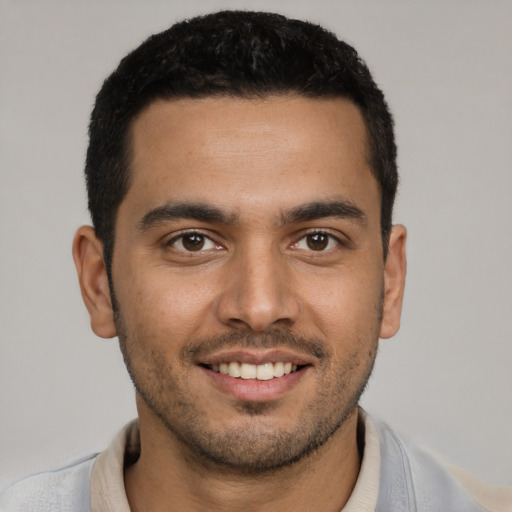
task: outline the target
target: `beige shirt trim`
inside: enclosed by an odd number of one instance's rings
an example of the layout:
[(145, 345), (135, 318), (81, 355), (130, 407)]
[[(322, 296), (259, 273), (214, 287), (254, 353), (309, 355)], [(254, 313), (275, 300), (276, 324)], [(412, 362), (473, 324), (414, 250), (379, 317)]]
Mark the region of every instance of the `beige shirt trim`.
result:
[(97, 457), (91, 475), (91, 512), (130, 512), (130, 509), (124, 485), (124, 462), (126, 453), (140, 453), (140, 437), (138, 420), (133, 420), (124, 427), (114, 438), (108, 448)]
[(370, 418), (363, 409), (359, 409), (359, 421), (364, 424), (364, 433), (365, 445), (359, 474), (355, 486), (351, 495), (342, 512), (374, 512), (377, 504), (378, 491), (379, 487), (380, 461), (380, 449), (376, 429)]

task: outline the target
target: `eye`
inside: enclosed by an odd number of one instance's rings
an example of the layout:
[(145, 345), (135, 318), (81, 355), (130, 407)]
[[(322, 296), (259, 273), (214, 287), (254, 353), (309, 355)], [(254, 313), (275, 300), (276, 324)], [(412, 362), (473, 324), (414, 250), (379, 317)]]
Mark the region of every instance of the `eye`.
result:
[(312, 232), (302, 237), (294, 246), (295, 249), (307, 250), (311, 251), (320, 252), (332, 249), (340, 244), (339, 240), (332, 235), (328, 233), (324, 232)]
[(175, 237), (168, 242), (167, 245), (179, 251), (190, 252), (197, 252), (215, 249), (220, 249), (221, 247), (204, 234), (197, 232), (190, 232)]

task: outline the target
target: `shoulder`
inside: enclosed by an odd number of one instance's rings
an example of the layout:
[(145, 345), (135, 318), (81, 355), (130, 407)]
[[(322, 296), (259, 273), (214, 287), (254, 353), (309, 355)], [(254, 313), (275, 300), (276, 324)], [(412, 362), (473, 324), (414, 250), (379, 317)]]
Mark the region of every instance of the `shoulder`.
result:
[(90, 479), (93, 466), (97, 455), (92, 455), (76, 461), (62, 468), (29, 476), (11, 485), (0, 494), (0, 512), (90, 512)]
[(448, 466), (430, 452), (423, 449), (408, 440), (404, 440), (385, 424), (380, 422), (375, 422), (379, 440), (381, 459), (381, 467), (379, 489), (380, 499), (387, 499), (390, 503), (396, 499), (397, 494), (401, 496), (400, 501), (408, 503), (413, 510), (424, 511), (440, 511), (445, 510), (470, 512), (510, 512), (512, 508), (512, 489), (487, 486), (464, 472)]
[[(472, 497), (489, 511), (494, 512), (512, 512), (512, 487), (504, 486), (491, 486), (479, 480), (463, 469), (444, 462), (443, 463), (447, 469), (464, 487)], [(437, 455), (433, 455), (437, 458)]]

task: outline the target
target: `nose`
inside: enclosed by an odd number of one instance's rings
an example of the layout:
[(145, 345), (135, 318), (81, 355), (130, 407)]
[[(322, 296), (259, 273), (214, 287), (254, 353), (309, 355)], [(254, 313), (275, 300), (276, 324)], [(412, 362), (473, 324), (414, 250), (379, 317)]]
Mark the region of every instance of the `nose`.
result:
[(301, 302), (294, 292), (289, 265), (286, 261), (286, 257), (269, 249), (245, 251), (236, 256), (226, 270), (225, 279), (222, 291), (219, 296), (216, 305), (216, 315), (220, 322), (233, 328), (240, 329), (249, 329), (254, 332), (261, 332), (270, 327), (276, 327), (289, 328), (298, 320), (301, 307)]

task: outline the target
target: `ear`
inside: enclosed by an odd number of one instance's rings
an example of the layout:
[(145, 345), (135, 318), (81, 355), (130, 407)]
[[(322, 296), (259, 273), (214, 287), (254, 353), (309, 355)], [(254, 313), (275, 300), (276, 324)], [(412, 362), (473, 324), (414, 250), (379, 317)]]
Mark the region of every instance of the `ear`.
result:
[(116, 336), (116, 331), (107, 274), (103, 256), (103, 244), (97, 237), (93, 228), (89, 226), (82, 226), (77, 231), (74, 238), (72, 250), (82, 296), (90, 316), (91, 327), (95, 334), (103, 338), (111, 338)]
[(394, 225), (390, 235), (388, 252), (384, 268), (384, 288), (383, 311), (380, 333), (380, 338), (389, 338), (395, 335), (399, 330), (405, 282), (406, 270), (406, 228), (401, 225)]

